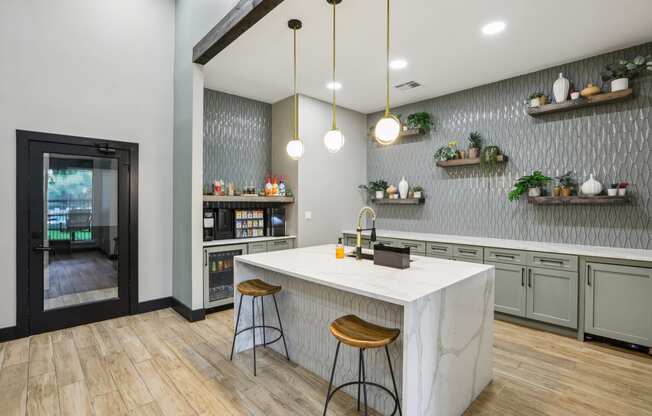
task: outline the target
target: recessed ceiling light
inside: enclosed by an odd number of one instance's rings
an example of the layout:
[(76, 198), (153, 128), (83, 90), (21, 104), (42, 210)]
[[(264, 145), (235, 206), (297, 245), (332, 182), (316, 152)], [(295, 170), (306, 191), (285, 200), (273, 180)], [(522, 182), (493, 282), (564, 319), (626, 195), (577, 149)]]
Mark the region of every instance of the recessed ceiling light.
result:
[(500, 21), (495, 21), (497, 22), (492, 22), (485, 25), (482, 29), (482, 33), (486, 35), (493, 35), (497, 34), (501, 32), (505, 29), (506, 25), (504, 22)]
[(390, 62), (390, 68), (396, 70), (405, 69), (403, 68), (407, 67), (407, 61), (403, 59), (396, 59), (391, 61)]
[(342, 84), (341, 83), (334, 81), (336, 82), (328, 82), (327, 84), (327, 88), (331, 90), (338, 90), (342, 88)]

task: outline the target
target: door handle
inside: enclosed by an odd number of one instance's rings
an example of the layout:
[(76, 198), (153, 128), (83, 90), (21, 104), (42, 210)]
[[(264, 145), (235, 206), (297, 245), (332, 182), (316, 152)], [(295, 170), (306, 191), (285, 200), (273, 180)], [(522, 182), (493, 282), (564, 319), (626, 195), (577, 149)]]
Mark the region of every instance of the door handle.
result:
[(522, 270), (521, 277), (521, 284), (523, 288), (525, 285), (525, 268), (520, 269)]
[(589, 264), (587, 267), (587, 285), (590, 286), (591, 286), (591, 267)]
[(41, 246), (32, 247), (35, 252), (53, 252), (55, 248), (51, 247)]
[(204, 266), (207, 266), (208, 265), (207, 258), (207, 252), (208, 251), (204, 250)]
[(528, 269), (528, 287), (532, 288), (532, 269)]

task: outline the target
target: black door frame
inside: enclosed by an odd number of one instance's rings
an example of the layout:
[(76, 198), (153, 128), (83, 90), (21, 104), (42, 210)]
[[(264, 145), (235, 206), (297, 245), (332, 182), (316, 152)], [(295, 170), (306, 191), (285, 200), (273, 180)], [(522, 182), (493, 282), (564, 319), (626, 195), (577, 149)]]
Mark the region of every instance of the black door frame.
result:
[(21, 130), (16, 130), (16, 253), (16, 337), (23, 337), (31, 334), (29, 308), (30, 301), (29, 294), (29, 265), (31, 245), (31, 237), (29, 233), (29, 220), (30, 198), (29, 192), (22, 192), (28, 190), (30, 165), (29, 156), (29, 149), (30, 143), (38, 142), (86, 146), (94, 148), (105, 147), (128, 151), (130, 160), (129, 173), (129, 244), (130, 250), (128, 270), (129, 308), (126, 314), (136, 313), (138, 309), (138, 144), (134, 143), (31, 131)]

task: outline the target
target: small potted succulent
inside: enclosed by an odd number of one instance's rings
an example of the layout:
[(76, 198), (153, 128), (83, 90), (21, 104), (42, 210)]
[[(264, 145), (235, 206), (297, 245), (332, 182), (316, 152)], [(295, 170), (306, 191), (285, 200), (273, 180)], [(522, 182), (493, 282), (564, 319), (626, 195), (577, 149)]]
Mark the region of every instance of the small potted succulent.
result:
[(536, 197), (541, 196), (541, 188), (551, 180), (551, 178), (542, 174), (541, 171), (534, 171), (531, 175), (521, 176), (513, 186), (513, 189), (509, 192), (508, 197), (510, 201), (518, 200), (520, 197), (527, 193), (529, 197)]
[(560, 192), (561, 196), (565, 197), (569, 197), (572, 195), (573, 187), (575, 186), (575, 182), (572, 177), (573, 171), (569, 171), (555, 178), (558, 182), (560, 188)]
[(629, 183), (627, 182), (621, 182), (618, 186), (618, 196), (624, 196), (626, 195), (626, 191), (629, 185)]
[(529, 95), (528, 99), (530, 103), (530, 107), (539, 107), (546, 104), (547, 102), (547, 97), (544, 93), (540, 92), (536, 92)]
[(380, 179), (376, 181), (370, 181), (368, 185), (363, 184), (358, 186), (359, 189), (365, 190), (371, 194), (374, 195), (375, 199), (383, 199), (385, 191), (389, 184), (384, 180)]
[(629, 80), (637, 77), (640, 73), (646, 69), (652, 71), (652, 55), (646, 56), (636, 56), (633, 60), (622, 59), (615, 63), (607, 65), (601, 75), (604, 82), (610, 82), (612, 92), (625, 90), (629, 88)]
[(413, 198), (420, 199), (422, 198), (423, 194), (423, 189), (421, 186), (417, 185), (412, 187), (413, 197)]
[(618, 188), (619, 184), (617, 183), (611, 183), (607, 190), (607, 195), (611, 197), (619, 195), (618, 194)]
[(482, 146), (482, 138), (479, 132), (471, 132), (468, 139), (469, 143), (468, 155), (469, 159), (478, 159), (480, 156), (480, 150)]

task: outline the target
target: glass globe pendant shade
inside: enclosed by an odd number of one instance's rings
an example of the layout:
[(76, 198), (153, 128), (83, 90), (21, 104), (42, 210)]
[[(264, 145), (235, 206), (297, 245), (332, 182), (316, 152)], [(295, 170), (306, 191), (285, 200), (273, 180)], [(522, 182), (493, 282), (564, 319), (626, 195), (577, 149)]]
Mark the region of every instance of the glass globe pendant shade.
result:
[(324, 137), (324, 144), (327, 149), (330, 153), (336, 153), (344, 146), (345, 142), (345, 137), (339, 129), (332, 129), (327, 132)]
[(297, 160), (301, 158), (304, 152), (304, 147), (303, 142), (299, 139), (294, 139), (289, 141), (286, 147), (287, 154), (294, 160)]
[(387, 145), (393, 143), (399, 136), (401, 128), (401, 124), (397, 118), (390, 114), (388, 114), (379, 120), (376, 124), (374, 133), (377, 141), (382, 144)]

